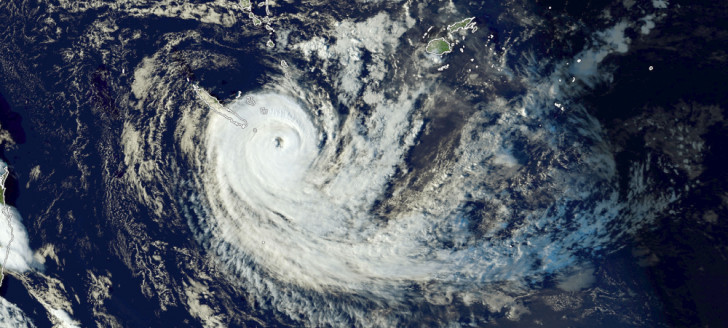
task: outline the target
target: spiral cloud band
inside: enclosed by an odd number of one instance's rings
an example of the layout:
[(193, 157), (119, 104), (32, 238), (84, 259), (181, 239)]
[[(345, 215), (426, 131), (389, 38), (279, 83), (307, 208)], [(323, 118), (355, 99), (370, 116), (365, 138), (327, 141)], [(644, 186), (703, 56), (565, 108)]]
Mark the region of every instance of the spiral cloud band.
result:
[[(575, 149), (544, 140), (542, 133), (524, 134), (519, 124), (508, 123), (479, 131), (480, 141), (464, 143), (458, 150), (460, 160), (452, 165), (456, 173), (429, 183), (431, 198), (416, 195), (411, 208), (394, 208), (383, 217), (380, 210), (381, 199), (392, 194), (414, 193), (392, 178), (407, 149), (413, 147), (413, 131), (391, 129), (388, 125), (421, 129), (421, 124), (408, 121), (408, 116), (382, 108), (373, 117), (380, 115), (380, 134), (362, 135), (352, 122), (345, 122), (338, 137), (335, 131), (321, 131), (308, 110), (291, 97), (273, 93), (251, 94), (226, 106), (230, 112), (249, 124), (242, 129), (222, 115), (211, 115), (205, 134), (206, 162), (203, 166), (204, 188), (211, 217), (209, 230), (222, 255), (238, 269), (255, 264), (276, 280), (313, 290), (367, 292), (387, 298), (404, 293), (411, 284), (427, 284), (432, 290), (447, 290), (463, 284), (487, 286), (492, 283), (508, 281), (520, 285), (532, 279), (577, 264), (576, 252), (596, 249), (609, 240), (606, 226), (624, 214), (625, 207), (616, 200), (616, 190), (610, 186), (614, 176), (614, 165), (598, 145), (581, 150), (581, 157), (596, 160), (570, 164), (567, 152)], [(524, 192), (552, 193), (551, 204), (539, 207), (536, 200), (525, 200), (525, 204), (513, 203), (519, 196), (518, 191), (488, 190), (480, 181), (513, 181), (513, 171), (523, 166), (512, 153), (513, 144), (501, 136), (520, 134), (519, 139), (551, 149), (544, 155), (551, 164), (540, 168), (548, 183), (521, 187)], [(485, 199), (494, 204), (493, 221), (483, 223), (484, 208), (475, 213), (469, 207), (473, 199)], [(483, 129), (476, 115), (468, 128)], [(522, 120), (515, 114), (510, 120)], [(509, 224), (516, 217), (518, 224)], [(584, 206), (585, 199), (592, 205)]]
[[(512, 79), (518, 95), (485, 90), (471, 97), (461, 97), (462, 89), (441, 83), (442, 59), (423, 52), (391, 58), (391, 70), (383, 58), (404, 47), (398, 43), (410, 19), (397, 20), (380, 13), (365, 22), (342, 22), (342, 33), (328, 51), (318, 37), (290, 46), (301, 50), (303, 61), (320, 63), (324, 74), (316, 80), (307, 75), (319, 66), (299, 70), (291, 59), (283, 66), (284, 74), (273, 76), (258, 89), (239, 92), (237, 98), (223, 104), (195, 83), (180, 83), (174, 87), (191, 91), (182, 95), (178, 112), (167, 110), (173, 106), (157, 104), (158, 111), (140, 111), (138, 122), (124, 125), (125, 161), (140, 168), (126, 177), (131, 186), (164, 185), (201, 246), (253, 304), (317, 326), (332, 325), (393, 326), (413, 315), (408, 305), (454, 307), (456, 302), (466, 305), (485, 304), (493, 312), (552, 277), (570, 275), (586, 278), (590, 259), (641, 228), (677, 196), (669, 189), (663, 194), (647, 193), (640, 165), (630, 169), (628, 197), (621, 197), (615, 160), (598, 122), (580, 105), (571, 101), (586, 87), (610, 78), (600, 63), (611, 50), (627, 47), (622, 24), (596, 36), (602, 38), (578, 54), (579, 72), (569, 66), (576, 58), (541, 63), (524, 54), (521, 71), (508, 65), (496, 51), (478, 53), (488, 65), (488, 79)], [(149, 189), (138, 187), (138, 197), (162, 217), (164, 206)], [(174, 127), (175, 145), (164, 144), (165, 125), (146, 127), (147, 115)], [(182, 162), (160, 156), (167, 147), (184, 154)], [(166, 164), (164, 173), (151, 174), (150, 158)], [(163, 54), (145, 64), (144, 70), (154, 71), (153, 63), (167, 57)], [(372, 36), (380, 28), (386, 29), (391, 37)], [(372, 54), (365, 68), (360, 59), (364, 52)], [(213, 65), (213, 59), (195, 65)]]

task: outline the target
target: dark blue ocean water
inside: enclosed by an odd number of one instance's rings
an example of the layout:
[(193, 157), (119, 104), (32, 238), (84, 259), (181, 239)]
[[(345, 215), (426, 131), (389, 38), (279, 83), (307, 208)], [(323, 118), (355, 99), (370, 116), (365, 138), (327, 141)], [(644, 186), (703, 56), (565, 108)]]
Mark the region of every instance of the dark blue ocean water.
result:
[[(6, 201), (22, 214), (32, 250), (52, 243), (63, 265), (46, 261), (45, 272), (63, 282), (69, 295), (79, 295), (79, 301), (72, 297), (73, 317), (88, 326), (94, 322), (93, 303), (86, 297), (88, 286), (87, 270), (112, 273), (111, 297), (105, 301), (108, 311), (127, 327), (181, 327), (201, 325), (180, 305), (160, 310), (158, 300), (144, 295), (139, 288), (144, 279), (119, 257), (120, 224), (109, 218), (133, 218), (152, 240), (164, 240), (170, 246), (197, 247), (189, 231), (161, 226), (150, 220), (151, 212), (119, 194), (120, 199), (109, 205), (112, 182), (103, 177), (122, 177), (126, 171), (139, 169), (125, 166), (120, 148), (107, 148), (109, 138), (120, 137), (121, 119), (129, 109), (120, 99), (129, 89), (120, 85), (130, 83), (131, 75), (122, 75), (120, 67), (127, 66), (127, 72), (158, 50), (158, 36), (170, 32), (198, 29), (210, 39), (201, 42), (179, 44), (180, 49), (207, 51), (240, 59), (232, 65), (215, 69), (189, 69), (185, 75), (220, 99), (231, 99), (239, 90), (255, 90), (267, 82), (265, 56), (256, 56), (251, 36), (219, 37), (224, 31), (189, 20), (123, 17), (118, 25), (142, 27), (146, 34), (126, 46), (129, 51), (118, 62), (105, 62), (100, 54), (90, 56), (74, 70), (57, 70), (64, 65), (52, 48), (16, 37), (13, 47), (2, 47), (5, 60), (13, 56), (29, 70), (41, 84), (21, 86), (22, 82), (5, 73), (0, 82), (0, 124), (16, 145), (2, 148), (0, 158), (10, 166), (11, 174), (6, 184)], [(656, 228), (644, 232), (622, 250), (594, 260), (598, 277), (614, 277), (638, 295), (624, 310), (672, 326), (718, 326), (727, 321), (728, 287), (728, 262), (724, 248), (728, 243), (728, 225), (721, 221), (728, 216), (725, 198), (728, 187), (726, 124), (712, 122), (703, 137), (706, 142), (700, 185), (672, 208), (673, 212), (659, 218)], [(626, 177), (631, 162), (647, 160), (643, 134), (623, 130), (624, 122), (660, 107), (669, 109), (678, 101), (703, 105), (717, 105), (726, 117), (728, 86), (725, 82), (726, 60), (720, 56), (727, 40), (717, 32), (728, 30), (723, 8), (711, 9), (712, 3), (684, 3), (683, 9), (671, 16), (658, 32), (666, 37), (640, 40), (628, 54), (608, 59), (616, 67), (613, 83), (599, 86), (580, 99), (621, 147), (615, 155), (620, 173)], [(550, 6), (586, 20), (599, 14), (607, 1), (525, 3), (524, 8), (542, 11), (554, 24), (552, 29), (540, 30), (542, 43), (531, 45), (539, 53), (555, 57), (568, 55), (588, 42), (584, 38), (556, 45), (549, 40), (565, 19), (544, 9)], [(17, 279), (6, 275), (0, 295), (23, 309), (39, 328), (52, 326), (44, 310)], [(496, 21), (506, 5), (475, 4), (471, 13), (479, 20), (490, 22), (487, 32), (496, 34), (496, 42), (520, 31), (517, 22)], [(527, 304), (531, 312), (518, 323), (498, 317), (501, 326), (523, 326), (523, 322), (542, 321), (547, 326), (562, 326), (569, 323), (542, 303), (536, 301)], [(89, 11), (69, 19), (63, 27), (66, 36), (52, 47), (72, 47), (84, 30), (103, 11)], [(642, 267), (630, 250), (645, 245), (661, 260), (654, 266)], [(383, 9), (374, 5), (345, 9), (324, 6), (320, 8), (364, 17)], [(299, 324), (264, 311), (256, 315), (271, 326)], [(606, 314), (599, 321), (583, 322), (584, 326), (632, 326)], [(171, 278), (181, 281), (186, 277), (171, 258), (165, 260)], [(708, 209), (716, 213), (720, 223), (708, 226), (699, 221)], [(90, 99), (80, 108), (69, 108), (70, 94)], [(689, 33), (701, 24), (713, 30), (707, 38)], [(522, 92), (516, 85), (503, 84), (498, 90), (507, 95)], [(31, 169), (39, 165), (43, 178), (28, 184)], [(295, 12), (301, 1), (275, 9), (281, 12)], [(170, 58), (184, 67), (189, 59), (182, 55)], [(242, 309), (251, 308), (242, 298), (233, 300)], [(664, 175), (652, 173), (659, 187)], [(654, 64), (656, 70), (648, 73), (643, 67)], [(604, 281), (597, 281), (596, 286), (614, 287)], [(170, 143), (175, 143), (171, 133), (163, 137)], [(77, 129), (76, 120), (83, 122), (84, 129)], [(257, 326), (256, 321), (247, 321), (247, 326)], [(300, 35), (309, 33), (301, 25)], [(649, 304), (643, 308), (632, 309), (639, 304)], [(77, 117), (67, 114), (78, 109)], [(67, 82), (82, 83), (78, 88)], [(685, 36), (676, 39), (667, 35)]]

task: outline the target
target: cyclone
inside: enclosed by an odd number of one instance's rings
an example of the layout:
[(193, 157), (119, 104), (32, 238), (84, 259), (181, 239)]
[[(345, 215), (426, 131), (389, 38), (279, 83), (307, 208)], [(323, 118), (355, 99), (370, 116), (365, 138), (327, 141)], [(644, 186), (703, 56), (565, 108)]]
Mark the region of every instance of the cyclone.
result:
[[(408, 308), (424, 306), (458, 312), (458, 306), (484, 305), (496, 312), (541, 285), (589, 270), (593, 258), (601, 256), (646, 225), (677, 197), (673, 190), (647, 194), (640, 166), (633, 167), (628, 198), (620, 194), (616, 162), (599, 124), (576, 99), (593, 84), (609, 79), (610, 68), (599, 64), (608, 55), (626, 47), (623, 22), (593, 34), (596, 41), (569, 57), (540, 63), (527, 49), (515, 64), (504, 62), (504, 54), (492, 49), (479, 53), (486, 61), (460, 69), (488, 68), (484, 78), (469, 74), (470, 79), (502, 79), (511, 81), (509, 87), (488, 87), (472, 96), (460, 96), (461, 89), (442, 84), (443, 58), (421, 50), (402, 56), (400, 37), (411, 26), (406, 14), (399, 18), (380, 13), (365, 22), (341, 24), (344, 35), (358, 41), (338, 41), (327, 54), (317, 38), (303, 40), (290, 48), (302, 50), (257, 88), (238, 91), (236, 97), (217, 99), (196, 81), (150, 82), (148, 87), (184, 90), (173, 98), (176, 111), (157, 105), (124, 125), (125, 154), (128, 165), (140, 164), (139, 185), (160, 185), (169, 194), (199, 244), (230, 281), (258, 306), (313, 325), (392, 325), (417, 319)], [(161, 53), (145, 62), (144, 70), (177, 73), (178, 67), (153, 66), (168, 55)], [(149, 155), (165, 165), (164, 174), (142, 175)], [(161, 212), (163, 207), (152, 193), (140, 188), (139, 199)], [(237, 59), (213, 57), (184, 64), (196, 67)], [(392, 37), (383, 42), (370, 34), (382, 26)], [(324, 63), (319, 80), (311, 77), (317, 66), (302, 66), (301, 62)], [(182, 152), (184, 160), (165, 159), (164, 153)], [(360, 60), (365, 52), (374, 59), (365, 69)], [(163, 142), (168, 131), (173, 131), (174, 143)], [(389, 71), (382, 57), (394, 61)], [(148, 120), (165, 123), (147, 128)], [(143, 151), (135, 148), (144, 139)]]
[[(464, 178), (464, 170), (437, 184), (439, 189), (453, 192), (442, 200), (443, 204), (417, 198), (418, 208), (390, 212), (385, 218), (377, 215), (377, 201), (384, 194), (404, 151), (396, 143), (408, 130), (392, 136), (384, 134), (367, 138), (350, 132), (351, 139), (337, 155), (334, 142), (324, 142), (325, 136), (336, 132), (318, 130), (307, 111), (289, 96), (269, 93), (247, 95), (245, 99), (255, 99), (254, 103), (236, 101), (228, 105), (230, 112), (248, 126), (232, 124), (222, 116), (212, 116), (205, 131), (206, 164), (202, 166), (203, 186), (209, 207), (213, 237), (231, 248), (230, 258), (249, 258), (268, 270), (273, 277), (308, 288), (329, 288), (386, 293), (404, 282), (419, 283), (435, 279), (448, 283), (464, 279), (477, 283), (490, 283), (515, 275), (522, 278), (560, 268), (573, 261), (569, 253), (553, 247), (553, 237), (539, 236), (532, 226), (545, 225), (541, 229), (548, 231), (548, 213), (535, 211), (542, 216), (511, 233), (516, 238), (503, 240), (476, 235), (473, 220), (482, 220), (467, 212), (467, 189), (455, 192), (469, 183), (476, 187), (477, 179)], [(560, 236), (567, 240), (583, 233), (582, 229), (598, 229), (597, 213), (575, 213), (586, 217), (582, 228)], [(490, 167), (518, 165), (511, 154), (492, 154)], [(563, 189), (550, 206), (557, 208), (568, 206), (570, 197), (579, 197)], [(487, 169), (470, 165), (471, 174), (488, 175)], [(493, 235), (508, 227), (497, 226), (483, 233)], [(546, 166), (545, 174), (569, 174)], [(553, 258), (553, 262), (539, 265), (534, 261), (543, 258)], [(588, 247), (590, 242), (585, 237), (584, 244), (576, 247)], [(497, 194), (486, 196), (498, 201)]]
[(614, 327), (721, 326), (726, 320), (728, 257), (728, 177), (727, 170), (728, 96), (725, 15), (728, 3), (712, 1), (655, 0), (572, 1), (522, 0), (489, 1), (373, 0), (335, 1), (7, 1), (0, 1), (0, 204), (0, 326), (55, 327), (436, 327), (605, 326)]
[[(616, 168), (596, 122), (575, 104), (571, 112), (557, 121), (545, 114), (544, 81), (533, 81), (533, 91), (514, 104), (497, 98), (480, 106), (461, 126), (457, 134), (442, 136), (453, 140), (437, 150), (451, 153), (453, 157), (412, 164), (423, 153), (424, 134), (438, 125), (425, 118), (434, 114), (416, 103), (427, 102), (432, 85), (425, 81), (404, 89), (399, 97), (374, 105), (369, 116), (341, 116), (326, 99), (317, 99), (300, 85), (271, 87), (239, 97), (215, 110), (200, 96), (196, 104), (209, 113), (205, 126), (195, 128), (201, 142), (189, 151), (194, 160), (191, 195), (182, 203), (191, 209), (190, 224), (197, 232), (197, 238), (223, 262), (231, 276), (262, 298), (272, 296), (274, 308), (304, 307), (301, 311), (312, 315), (318, 311), (316, 304), (343, 297), (353, 304), (377, 303), (400, 306), (414, 299), (426, 304), (441, 305), (501, 295), (518, 295), (533, 285), (588, 264), (588, 256), (595, 256), (650, 220), (642, 214), (665, 205), (670, 200), (650, 201), (646, 209), (618, 198)], [(364, 308), (345, 309), (361, 323), (367, 321)], [(343, 310), (337, 308), (324, 316), (323, 322), (336, 322), (331, 317)], [(312, 303), (302, 302), (313, 295), (319, 300)]]

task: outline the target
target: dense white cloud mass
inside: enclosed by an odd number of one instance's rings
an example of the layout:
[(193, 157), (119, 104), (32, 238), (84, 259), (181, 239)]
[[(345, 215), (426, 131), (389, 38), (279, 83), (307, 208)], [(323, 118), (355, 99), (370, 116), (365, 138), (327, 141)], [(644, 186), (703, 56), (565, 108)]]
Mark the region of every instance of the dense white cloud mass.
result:
[(9, 302), (0, 296), (0, 327), (5, 328), (25, 328), (36, 327), (33, 323), (19, 307), (14, 304)]
[[(16, 209), (7, 205), (3, 205), (3, 207), (0, 211), (0, 221), (4, 229), (0, 229), (0, 246), (2, 246), (2, 257), (5, 258), (5, 252), (9, 251), (6, 265), (6, 269), (17, 272), (24, 272), (34, 268), (38, 268), (39, 264), (34, 261), (33, 256), (33, 252), (29, 245), (29, 241), (26, 229), (22, 224), (22, 218)], [(10, 226), (13, 229), (5, 229)], [(11, 242), (11, 237), (14, 237)]]
[[(33, 251), (30, 249), (28, 235), (26, 230), (22, 223), (22, 218), (16, 209), (3, 203), (0, 203), (0, 265), (4, 265), (4, 270), (8, 271), (23, 272), (33, 269), (37, 269), (43, 266), (33, 259)], [(1, 182), (0, 190), (3, 194), (2, 200), (4, 200), (5, 187), (4, 185), (9, 172), (6, 164), (0, 161), (0, 184)]]
[[(316, 36), (290, 44), (302, 61), (315, 64), (305, 68), (293, 59), (261, 89), (239, 94), (236, 99), (222, 105), (197, 83), (184, 84), (192, 101), (173, 112), (170, 106), (140, 106), (140, 115), (150, 115), (161, 124), (148, 126), (145, 119), (125, 121), (122, 137), (125, 165), (139, 168), (124, 175), (133, 194), (162, 218), (168, 207), (149, 185), (173, 186), (164, 191), (177, 196), (180, 210), (201, 245), (224, 266), (226, 274), (257, 304), (318, 325), (394, 325), (402, 313), (383, 311), (372, 314), (372, 309), (406, 308), (408, 302), (440, 306), (481, 304), (496, 312), (506, 308), (513, 319), (528, 311), (517, 303), (518, 295), (554, 276), (563, 290), (573, 291), (590, 286), (594, 277), (585, 259), (613, 246), (647, 223), (678, 196), (670, 190), (652, 195), (639, 186), (649, 185), (635, 166), (630, 198), (620, 200), (616, 164), (600, 124), (573, 100), (583, 91), (611, 78), (611, 72), (601, 65), (607, 56), (627, 53), (630, 42), (626, 30), (643, 27), (643, 21), (619, 21), (604, 30), (592, 33), (590, 42), (572, 58), (546, 62), (526, 55), (517, 70), (495, 51), (482, 53), (494, 78), (517, 81), (524, 91), (516, 95), (488, 94), (487, 100), (463, 98), (438, 82), (445, 59), (420, 53), (401, 55), (407, 29), (414, 25), (412, 18), (379, 13), (365, 20), (336, 22), (331, 38)], [(145, 58), (135, 72), (135, 97), (142, 100), (162, 86), (164, 54)], [(184, 162), (165, 157), (165, 124), (174, 124), (175, 151), (184, 152)], [(320, 70), (322, 81), (301, 81), (301, 75)], [(214, 313), (192, 300), (196, 313)], [(450, 121), (448, 129), (438, 128), (439, 120)], [(164, 162), (164, 171), (155, 167)]]
[[(29, 325), (27, 314), (39, 325), (117, 327), (146, 325), (369, 327), (498, 325), (509, 320), (525, 325), (586, 325), (607, 319), (637, 326), (657, 325), (661, 319), (649, 285), (644, 292), (632, 287), (632, 270), (613, 269), (636, 244), (646, 244), (636, 265), (664, 266), (671, 262), (649, 245), (652, 227), (670, 227), (663, 218), (682, 216), (693, 196), (708, 187), (714, 123), (724, 121), (721, 107), (711, 108), (709, 118), (693, 119), (695, 110), (679, 105), (673, 114), (666, 103), (652, 110), (652, 92), (670, 93), (673, 87), (646, 86), (671, 74), (663, 53), (707, 58), (714, 48), (679, 51), (686, 40), (663, 20), (682, 27), (682, 9), (665, 0), (623, 0), (559, 4), (514, 0), (500, 2), (428, 1), (195, 1), (61, 1), (27, 4), (1, 1), (18, 23), (1, 33), (9, 43), (0, 47), (0, 72), (13, 118), (0, 137), (1, 145), (14, 142), (3, 155), (13, 161), (11, 204), (0, 208), (0, 257), (13, 289), (0, 304), (0, 325)], [(723, 40), (709, 29), (697, 28), (694, 37)], [(720, 210), (703, 215), (705, 222), (720, 222)]]
[[(515, 301), (508, 296), (553, 273), (562, 276), (561, 289), (578, 291), (594, 282), (590, 268), (574, 272), (583, 265), (579, 253), (589, 254), (618, 242), (620, 237), (649, 222), (650, 214), (665, 207), (675, 196), (669, 193), (647, 197), (635, 193), (633, 203), (619, 201), (614, 160), (602, 137), (601, 127), (577, 104), (564, 105), (579, 86), (567, 85), (569, 73), (588, 87), (611, 76), (598, 66), (608, 54), (627, 52), (626, 23), (622, 22), (594, 36), (598, 45), (583, 50), (570, 71), (563, 62), (563, 72), (529, 81), (531, 91), (516, 101), (498, 98), (464, 123), (453, 158), (443, 160), (447, 169), (429, 180), (421, 191), (413, 191), (409, 184), (392, 182), (393, 177), (411, 170), (429, 170), (408, 165), (406, 156), (417, 146), (416, 137), (426, 129), (414, 101), (433, 86), (426, 80), (401, 87), (398, 98), (367, 90), (371, 113), (364, 118), (350, 116), (341, 122), (326, 119), (337, 116), (328, 102), (294, 97), (303, 93), (295, 87), (289, 91), (270, 90), (241, 96), (209, 118), (200, 145), (186, 148), (196, 161), (198, 176), (192, 183), (205, 193), (188, 195), (187, 204), (201, 204), (195, 209), (199, 239), (241, 279), (246, 288), (272, 297), (275, 304), (313, 315), (317, 306), (309, 307), (298, 294), (286, 292), (275, 284), (285, 284), (326, 294), (370, 295), (370, 300), (397, 304), (418, 296), (433, 304), (450, 304), (455, 298), (466, 303), (487, 303), (495, 312)], [(543, 148), (540, 160), (544, 163), (528, 182), (514, 182), (528, 160), (514, 156), (514, 150), (525, 146)], [(547, 116), (555, 100), (574, 117), (569, 126), (559, 126)], [(489, 203), (489, 212), (472, 213), (473, 200)], [(383, 202), (392, 206), (384, 215), (378, 208)], [(496, 112), (500, 117), (497, 124), (487, 124)], [(343, 86), (343, 100), (353, 91)], [(488, 215), (490, 222), (482, 222), (478, 215)], [(532, 129), (534, 122), (541, 122), (542, 129)], [(413, 285), (422, 290), (422, 294), (412, 293)], [(323, 321), (336, 322), (331, 316)]]

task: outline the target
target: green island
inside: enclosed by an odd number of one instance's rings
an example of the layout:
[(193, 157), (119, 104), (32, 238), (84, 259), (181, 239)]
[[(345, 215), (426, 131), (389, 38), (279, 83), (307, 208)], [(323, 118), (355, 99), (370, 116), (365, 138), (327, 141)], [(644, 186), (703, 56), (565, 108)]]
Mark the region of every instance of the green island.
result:
[(451, 25), (448, 25), (447, 29), (449, 33), (453, 33), (461, 29), (469, 29), (473, 27), (475, 23), (471, 24), (475, 17), (469, 17), (471, 18), (466, 18)]
[(5, 217), (6, 217), (10, 234), (10, 239), (7, 245), (5, 245), (3, 251), (4, 255), (2, 261), (0, 264), (0, 287), (2, 286), (2, 282), (4, 278), (4, 267), (6, 264), (8, 257), (10, 244), (12, 243), (14, 237), (13, 233), (13, 229), (10, 217), (10, 213), (7, 212), (8, 209), (5, 206), (4, 194), (6, 190), (5, 183), (9, 175), (9, 166), (3, 167), (4, 171), (0, 177), (0, 210), (2, 210)]
[(253, 20), (254, 27), (255, 26), (259, 26), (263, 23), (262, 22), (254, 13), (250, 12), (249, 14), (249, 18)]
[(3, 169), (5, 170), (4, 171), (0, 177), (0, 205), (5, 205), (4, 194), (6, 189), (5, 186), (5, 182), (7, 178), (9, 173), (9, 169), (7, 167)]
[(426, 48), (426, 52), (433, 54), (442, 55), (451, 52), (452, 50), (450, 43), (443, 38), (439, 38), (430, 40)]
[(207, 105), (213, 109), (218, 110), (222, 110), (224, 106), (220, 103), (218, 99), (211, 95), (206, 91), (194, 85), (193, 90), (195, 90), (197, 94)]

